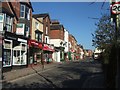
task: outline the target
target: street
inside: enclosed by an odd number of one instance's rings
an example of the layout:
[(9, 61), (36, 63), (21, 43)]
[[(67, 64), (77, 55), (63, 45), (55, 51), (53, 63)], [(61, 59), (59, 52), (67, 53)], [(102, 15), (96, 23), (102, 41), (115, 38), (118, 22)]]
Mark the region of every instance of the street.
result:
[[(7, 82), (3, 83), (3, 88), (103, 88), (103, 77), (101, 77), (103, 75), (101, 68), (101, 64), (99, 62), (91, 60), (86, 60), (84, 61), (74, 61), (64, 62), (60, 64), (53, 68), (42, 70), (44, 71), (37, 72), (37, 70), (35, 74), (32, 74), (24, 77), (9, 81), (10, 82), (5, 81)], [(91, 78), (94, 79), (92, 83)], [(88, 81), (91, 81), (91, 83), (86, 82)], [(100, 78), (94, 78), (96, 77), (100, 77)], [(96, 83), (95, 84), (95, 85), (92, 84)], [(85, 85), (88, 84), (90, 85)], [(96, 82), (97, 81), (99, 82)]]

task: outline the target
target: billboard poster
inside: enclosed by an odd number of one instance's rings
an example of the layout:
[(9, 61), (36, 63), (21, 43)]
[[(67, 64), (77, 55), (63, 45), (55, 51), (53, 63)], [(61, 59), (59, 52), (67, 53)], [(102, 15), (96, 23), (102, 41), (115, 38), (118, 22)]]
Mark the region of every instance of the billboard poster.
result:
[(20, 35), (24, 35), (24, 32), (25, 28), (24, 30), (25, 24), (20, 23), (18, 24), (17, 25), (16, 34)]

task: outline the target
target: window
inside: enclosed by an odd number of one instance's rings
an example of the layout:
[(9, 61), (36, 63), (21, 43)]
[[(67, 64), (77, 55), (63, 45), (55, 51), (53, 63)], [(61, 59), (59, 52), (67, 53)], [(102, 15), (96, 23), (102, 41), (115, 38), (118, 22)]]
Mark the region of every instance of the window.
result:
[(39, 41), (42, 42), (42, 34), (39, 34)]
[[(20, 48), (15, 50), (14, 48), (13, 53), (13, 65), (26, 65), (27, 56), (26, 58), (27, 50), (27, 44), (25, 43), (20, 43)], [(22, 49), (23, 50), (20, 49), (21, 47)]]
[(4, 50), (4, 58), (3, 63), (3, 67), (7, 66), (11, 66), (11, 51), (9, 50)]
[(5, 25), (7, 29), (7, 31), (12, 32), (12, 24), (13, 20), (12, 17), (11, 17), (7, 15), (6, 16), (6, 21)]
[(45, 43), (46, 43), (50, 42), (47, 40), (49, 40), (48, 36), (45, 36)]
[(38, 29), (39, 29), (39, 25), (36, 21), (35, 23), (35, 28)]
[(3, 29), (3, 24), (4, 16), (1, 12), (0, 17), (0, 31), (4, 30)]
[(45, 42), (47, 43), (47, 36)]
[(25, 36), (28, 37), (29, 35), (29, 30), (30, 32), (29, 28), (30, 30), (29, 26), (26, 25), (25, 30)]
[(35, 36), (35, 40), (38, 41), (38, 33), (36, 33)]
[(21, 3), (20, 13), (20, 17), (23, 18), (30, 20), (30, 11), (29, 7), (25, 6), (27, 5), (22, 5)]
[(21, 5), (20, 12), (20, 17), (23, 17), (24, 19), (25, 15), (25, 5)]
[(35, 33), (35, 40), (41, 42), (42, 42), (42, 34), (40, 33)]
[(48, 27), (46, 27), (46, 36), (48, 33)]

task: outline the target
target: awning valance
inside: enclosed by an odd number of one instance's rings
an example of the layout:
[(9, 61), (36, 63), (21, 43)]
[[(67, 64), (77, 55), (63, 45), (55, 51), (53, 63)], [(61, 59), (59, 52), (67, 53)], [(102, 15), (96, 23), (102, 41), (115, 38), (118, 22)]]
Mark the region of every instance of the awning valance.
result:
[(45, 51), (49, 51), (53, 52), (56, 51), (49, 46), (50, 45), (45, 44), (44, 45), (43, 50)]
[(30, 39), (28, 43), (29, 43), (29, 47), (34, 47), (42, 49), (43, 48), (43, 44), (42, 43), (35, 40)]

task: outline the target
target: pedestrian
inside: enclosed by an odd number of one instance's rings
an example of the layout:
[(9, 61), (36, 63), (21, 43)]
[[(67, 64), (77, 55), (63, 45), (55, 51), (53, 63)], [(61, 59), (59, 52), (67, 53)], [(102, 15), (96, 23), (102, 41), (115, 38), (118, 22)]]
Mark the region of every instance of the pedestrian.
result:
[(43, 54), (41, 52), (41, 61), (42, 69), (43, 71), (45, 67), (44, 62)]

